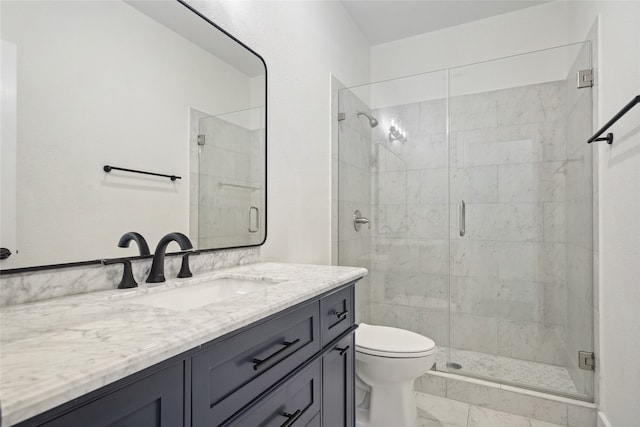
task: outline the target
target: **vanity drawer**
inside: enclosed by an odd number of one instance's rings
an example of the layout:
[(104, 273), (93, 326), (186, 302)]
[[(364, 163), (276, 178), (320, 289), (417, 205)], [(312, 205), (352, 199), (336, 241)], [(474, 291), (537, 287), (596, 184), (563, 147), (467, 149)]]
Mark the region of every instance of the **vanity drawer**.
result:
[(248, 427), (301, 427), (319, 425), (319, 418), (316, 419), (320, 410), (320, 392), (321, 370), (321, 362), (317, 361), (311, 365), (273, 391), (269, 397), (236, 420), (231, 421), (227, 426)]
[(319, 351), (320, 345), (319, 304), (315, 302), (275, 318), (215, 344), (211, 347), (193, 357), (192, 372), (192, 396), (193, 426), (217, 426), (229, 418)]
[(183, 383), (184, 385), (184, 363), (178, 363), (152, 375), (144, 378), (72, 410), (61, 416), (43, 424), (29, 420), (19, 425), (24, 427), (37, 425), (41, 427), (81, 427), (146, 426), (169, 427), (183, 426), (185, 405)]
[(335, 339), (352, 326), (354, 322), (354, 310), (353, 285), (346, 288), (326, 296), (320, 300), (321, 325), (322, 337), (322, 346), (325, 346)]

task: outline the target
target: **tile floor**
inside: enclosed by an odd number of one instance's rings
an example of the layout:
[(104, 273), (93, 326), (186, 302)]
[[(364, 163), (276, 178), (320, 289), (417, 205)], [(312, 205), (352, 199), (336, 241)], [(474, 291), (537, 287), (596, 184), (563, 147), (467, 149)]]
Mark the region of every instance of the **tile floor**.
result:
[(578, 392), (566, 368), (558, 366), (516, 359), (489, 354), (451, 348), (451, 361), (463, 365), (461, 370), (451, 370), (446, 368), (448, 353), (448, 348), (440, 347), (436, 359), (436, 366), (439, 371), (473, 375), (483, 377), (495, 378), (505, 382), (525, 385), (541, 389), (574, 394)]
[(416, 392), (416, 398), (418, 410), (418, 427), (559, 427), (560, 426), (520, 416), (494, 410), (428, 394)]

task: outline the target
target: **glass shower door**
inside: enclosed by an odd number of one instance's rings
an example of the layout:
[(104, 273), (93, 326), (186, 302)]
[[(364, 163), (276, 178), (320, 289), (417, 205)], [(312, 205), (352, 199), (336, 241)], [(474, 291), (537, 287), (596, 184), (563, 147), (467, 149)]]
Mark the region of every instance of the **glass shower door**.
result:
[(449, 85), (449, 149), (451, 237), (450, 256), (450, 350), (449, 369), (454, 372), (558, 394), (587, 399), (593, 397), (593, 372), (578, 368), (578, 351), (593, 352), (593, 273), (592, 168), (591, 145), (585, 143), (591, 132), (592, 88), (576, 88), (576, 71), (591, 68), (590, 43), (583, 43), (451, 69)]
[[(585, 400), (593, 400), (593, 372), (579, 368), (578, 351), (593, 352), (593, 197), (592, 146), (585, 143), (591, 132), (592, 88), (576, 88), (576, 72), (591, 69), (591, 45), (582, 43), (451, 69), (339, 90), (337, 132), (333, 158), (336, 181), (333, 194), (335, 227), (334, 243), (338, 264), (366, 267), (370, 272), (356, 288), (357, 321), (406, 329), (431, 337), (439, 347), (435, 369)], [(356, 229), (354, 219), (357, 211), (370, 222)]]
[[(406, 329), (425, 335), (434, 340), (439, 348), (448, 349), (449, 329), (449, 246), (447, 118), (447, 71), (440, 71), (340, 90), (338, 95), (339, 113), (344, 115), (338, 123), (338, 166), (338, 264), (367, 267), (370, 273), (356, 287), (357, 321)], [(364, 224), (357, 231), (354, 225), (354, 214), (357, 210), (370, 221), (370, 228)], [(444, 352), (438, 357), (447, 360)]]
[(192, 142), (197, 149), (198, 173), (191, 177), (194, 186), (191, 204), (191, 235), (198, 236), (198, 244), (200, 248), (244, 246), (258, 244), (264, 240), (266, 219), (265, 214), (266, 199), (265, 178), (264, 108), (260, 107), (214, 116), (199, 116), (197, 140)]

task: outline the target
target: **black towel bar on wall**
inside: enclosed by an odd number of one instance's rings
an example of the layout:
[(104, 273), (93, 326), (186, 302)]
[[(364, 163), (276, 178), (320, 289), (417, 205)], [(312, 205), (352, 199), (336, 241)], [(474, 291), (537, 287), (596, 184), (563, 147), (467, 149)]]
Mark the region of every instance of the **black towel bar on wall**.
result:
[(586, 142), (591, 143), (597, 141), (607, 141), (608, 144), (612, 144), (614, 135), (610, 132), (604, 137), (599, 137), (623, 116), (636, 105), (640, 103), (640, 94), (634, 98), (626, 105), (611, 119), (599, 130)]
[(179, 176), (162, 174), (151, 172), (142, 171), (124, 168), (117, 167), (108, 165), (103, 166), (103, 171), (108, 173), (112, 170), (116, 170), (142, 174), (149, 175), (164, 177), (168, 177), (171, 181), (175, 181), (182, 178)]

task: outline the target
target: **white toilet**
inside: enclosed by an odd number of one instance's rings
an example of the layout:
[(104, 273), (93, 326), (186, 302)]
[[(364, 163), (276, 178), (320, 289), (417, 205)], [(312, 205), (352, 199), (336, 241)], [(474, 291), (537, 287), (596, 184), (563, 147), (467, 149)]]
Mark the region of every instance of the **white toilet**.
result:
[(417, 411), (414, 393), (414, 380), (428, 371), (435, 361), (436, 345), (431, 339), (413, 332), (396, 328), (360, 323), (355, 333), (356, 408), (356, 426), (361, 427), (415, 427), (417, 422)]

